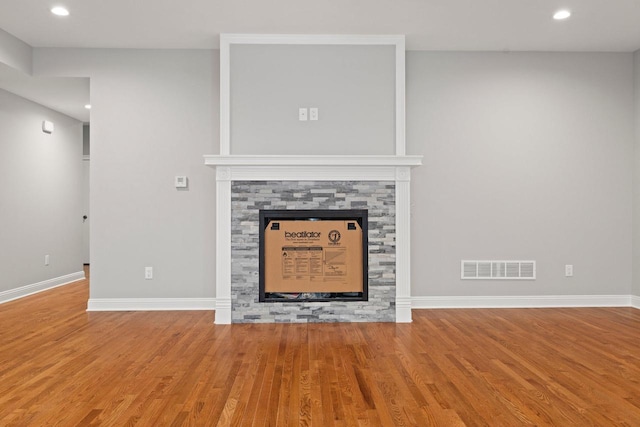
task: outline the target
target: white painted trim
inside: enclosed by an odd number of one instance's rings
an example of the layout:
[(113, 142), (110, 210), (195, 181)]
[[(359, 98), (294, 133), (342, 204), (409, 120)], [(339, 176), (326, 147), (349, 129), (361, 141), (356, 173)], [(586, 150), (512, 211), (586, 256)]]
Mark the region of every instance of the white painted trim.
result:
[(337, 35), (315, 34), (220, 34), (220, 155), (227, 155), (231, 153), (231, 119), (230, 115), (231, 69), (231, 57), (230, 52), (232, 44), (317, 45), (390, 45), (395, 46), (395, 109), (396, 113), (395, 122), (395, 153), (401, 156), (406, 153), (405, 118), (405, 90), (406, 84), (405, 35)]
[(383, 181), (394, 181), (396, 172), (394, 167), (321, 167), (312, 166), (306, 167), (302, 166), (294, 167), (278, 166), (276, 167), (234, 167), (230, 168), (230, 174), (231, 180), (274, 181)]
[(396, 321), (399, 323), (407, 323), (412, 321), (411, 316), (411, 281), (410, 254), (411, 250), (410, 237), (410, 177), (409, 168), (399, 167), (396, 172), (397, 178), (395, 185), (396, 221), (395, 219), (396, 245), (395, 267), (396, 273)]
[(215, 324), (231, 324), (231, 312), (232, 312), (231, 308), (232, 304), (231, 302), (231, 298), (226, 298), (222, 299), (217, 297), (216, 302), (216, 307)]
[(1, 292), (0, 293), (0, 304), (41, 292), (78, 281), (85, 279), (84, 271), (77, 272), (31, 284)]
[(405, 110), (405, 96), (406, 98), (405, 87), (406, 72), (405, 69), (405, 41), (404, 36), (396, 45), (395, 83), (396, 81), (395, 92), (396, 101), (395, 110), (396, 114), (395, 121), (395, 128), (396, 132), (395, 139), (395, 147), (396, 155), (400, 156), (404, 156), (406, 152), (405, 119), (406, 115)]
[(344, 166), (368, 166), (389, 167), (408, 166), (413, 167), (422, 165), (422, 160), (423, 156), (419, 155), (204, 155), (205, 165), (216, 166), (282, 166), (293, 167), (300, 166), (304, 167), (315, 166), (329, 167)]
[[(400, 296), (396, 295), (396, 323), (412, 323), (412, 300), (410, 296)], [(396, 293), (397, 291), (397, 287), (396, 285)]]
[(90, 161), (90, 155), (83, 155), (82, 158), (83, 161)]
[(220, 39), (220, 155), (226, 155), (230, 154), (230, 67), (230, 51), (231, 35), (221, 34)]
[[(412, 309), (434, 309), (499, 308), (550, 308), (573, 307), (632, 307), (640, 310), (640, 297), (627, 295), (557, 295), (553, 296), (506, 296), (492, 297), (488, 296), (450, 297), (413, 297), (408, 300)], [(95, 298), (89, 300), (87, 311), (157, 311), (200, 310), (216, 310), (216, 319), (225, 311), (224, 302), (214, 298)], [(401, 319), (397, 317), (397, 323), (403, 323), (411, 320)], [(71, 283), (75, 280), (50, 287), (49, 289)], [(407, 301), (400, 300), (396, 304), (406, 305)], [(227, 309), (230, 316), (230, 299)], [(216, 321), (217, 324), (229, 324), (222, 322)], [(399, 310), (404, 314), (405, 310)]]
[[(383, 181), (408, 180), (410, 175), (409, 167), (415, 167), (422, 164), (422, 156), (235, 156), (205, 155), (205, 164), (211, 166), (228, 171), (225, 179), (234, 180), (273, 180), (277, 181), (308, 180), (328, 181), (343, 180)], [(403, 171), (400, 175), (399, 170)]]
[(215, 321), (216, 324), (231, 324), (231, 282), (232, 273), (231, 244), (231, 185), (229, 168), (223, 167), (218, 167), (216, 173), (217, 180), (216, 203), (216, 292), (217, 302), (220, 309), (216, 312)]
[(294, 45), (392, 45), (404, 44), (405, 35), (372, 35), (332, 34), (249, 34), (225, 33), (220, 35), (221, 41), (221, 46), (223, 41), (228, 44), (268, 44), (285, 45), (289, 44)]
[(216, 298), (91, 298), (88, 302), (87, 311), (151, 311), (206, 310), (215, 310), (216, 306)]
[(532, 295), (528, 296), (430, 296), (412, 297), (412, 309), (464, 308), (526, 308), (569, 307), (625, 307), (632, 306), (632, 298), (636, 298), (636, 302), (640, 304), (640, 299), (627, 295)]

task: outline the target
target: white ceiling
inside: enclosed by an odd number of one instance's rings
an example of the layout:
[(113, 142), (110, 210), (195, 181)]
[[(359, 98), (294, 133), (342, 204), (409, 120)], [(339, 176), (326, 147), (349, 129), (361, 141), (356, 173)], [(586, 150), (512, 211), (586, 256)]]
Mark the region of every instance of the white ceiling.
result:
[[(34, 47), (186, 48), (217, 48), (219, 33), (406, 34), (407, 48), (423, 50), (602, 51), (632, 52), (640, 48), (640, 0), (1, 0), (0, 5), (0, 27)], [(571, 9), (574, 15), (565, 22), (552, 21), (551, 15), (561, 7)], [(52, 6), (61, 4), (69, 8), (71, 15), (64, 18), (53, 16), (49, 11)]]

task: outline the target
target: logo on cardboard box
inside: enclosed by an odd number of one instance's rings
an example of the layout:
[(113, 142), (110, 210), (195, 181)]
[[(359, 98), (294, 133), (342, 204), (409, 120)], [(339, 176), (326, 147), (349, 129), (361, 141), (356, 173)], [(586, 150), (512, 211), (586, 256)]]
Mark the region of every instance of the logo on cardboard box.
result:
[(285, 231), (285, 235), (284, 233), (286, 239), (319, 239), (321, 234), (320, 232), (309, 231), (305, 231), (293, 232)]
[(341, 235), (339, 231), (334, 229), (335, 230), (331, 230), (328, 234), (328, 238), (330, 242), (330, 244), (337, 245), (341, 238)]

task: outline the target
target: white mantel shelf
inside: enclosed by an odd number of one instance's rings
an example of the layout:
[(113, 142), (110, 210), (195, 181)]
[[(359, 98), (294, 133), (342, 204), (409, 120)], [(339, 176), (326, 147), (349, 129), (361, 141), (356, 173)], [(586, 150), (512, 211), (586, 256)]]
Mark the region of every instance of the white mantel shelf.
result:
[(317, 166), (326, 167), (414, 167), (422, 165), (422, 156), (418, 155), (339, 155), (248, 155), (204, 155), (205, 165), (214, 166), (241, 167), (261, 166), (310, 167)]

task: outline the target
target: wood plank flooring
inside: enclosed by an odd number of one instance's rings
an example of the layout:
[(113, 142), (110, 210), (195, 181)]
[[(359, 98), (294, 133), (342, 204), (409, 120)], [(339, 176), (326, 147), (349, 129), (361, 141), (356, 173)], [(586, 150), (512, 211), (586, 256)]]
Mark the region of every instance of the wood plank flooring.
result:
[(213, 325), (214, 312), (149, 312), (87, 313), (88, 283), (84, 281), (0, 305), (0, 426), (183, 426), (528, 426), (640, 426), (640, 311), (632, 308), (545, 309), (415, 310), (412, 324)]

